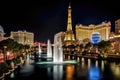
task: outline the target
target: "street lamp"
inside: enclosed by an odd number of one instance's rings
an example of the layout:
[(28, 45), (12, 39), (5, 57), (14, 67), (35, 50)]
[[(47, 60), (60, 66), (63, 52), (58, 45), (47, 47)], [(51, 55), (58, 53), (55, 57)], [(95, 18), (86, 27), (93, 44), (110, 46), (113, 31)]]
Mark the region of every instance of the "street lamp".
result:
[(8, 50), (7, 55), (7, 60), (9, 60), (9, 56), (10, 52)]
[(7, 46), (3, 46), (4, 50), (4, 60), (6, 61), (7, 60), (6, 51)]

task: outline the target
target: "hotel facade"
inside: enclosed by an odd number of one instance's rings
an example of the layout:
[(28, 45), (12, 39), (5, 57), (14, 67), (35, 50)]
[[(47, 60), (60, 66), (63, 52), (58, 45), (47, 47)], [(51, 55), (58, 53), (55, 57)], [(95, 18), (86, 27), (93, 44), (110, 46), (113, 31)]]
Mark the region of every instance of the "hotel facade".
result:
[(113, 47), (113, 49), (114, 51), (112, 52), (116, 53), (120, 53), (120, 19), (116, 19), (118, 20), (115, 20), (115, 32), (111, 32), (110, 36), (110, 40)]
[(0, 41), (4, 40), (4, 35), (5, 35), (3, 27), (0, 25)]
[(118, 34), (120, 33), (120, 19), (119, 19), (115, 21), (115, 33)]
[(84, 26), (80, 24), (81, 25), (76, 25), (76, 39), (80, 41), (83, 41), (85, 39), (91, 39), (91, 34), (94, 32), (99, 32), (101, 37), (101, 40), (106, 40), (104, 41), (109, 40), (109, 38), (111, 27), (111, 22), (102, 22), (101, 24), (97, 25), (93, 25), (93, 24), (86, 26)]
[(19, 31), (15, 32), (11, 31), (10, 38), (14, 39), (14, 41), (16, 41), (21, 44), (25, 45), (29, 45), (32, 46), (34, 42), (34, 33), (23, 31)]

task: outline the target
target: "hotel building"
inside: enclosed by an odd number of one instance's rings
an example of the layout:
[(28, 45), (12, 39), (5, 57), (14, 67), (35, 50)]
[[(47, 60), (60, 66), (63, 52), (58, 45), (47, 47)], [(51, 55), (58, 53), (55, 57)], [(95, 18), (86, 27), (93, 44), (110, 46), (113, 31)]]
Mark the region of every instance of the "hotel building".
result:
[(14, 41), (16, 41), (21, 44), (25, 45), (29, 45), (32, 46), (34, 42), (34, 33), (23, 31), (19, 31), (15, 32), (11, 31), (10, 38), (14, 39)]
[(112, 32), (110, 35), (110, 40), (113, 47), (114, 53), (120, 53), (120, 19), (117, 19), (115, 22), (115, 32)]
[(0, 41), (4, 40), (4, 35), (5, 35), (3, 27), (0, 25)]
[(109, 22), (102, 22), (101, 24), (97, 25), (93, 25), (93, 24), (86, 26), (84, 26), (80, 24), (81, 25), (76, 25), (76, 39), (80, 41), (83, 41), (85, 39), (91, 39), (91, 34), (94, 32), (99, 32), (101, 37), (101, 40), (109, 40), (110, 31), (111, 27), (111, 23)]
[(119, 19), (115, 21), (115, 33), (118, 33), (116, 34), (120, 33), (120, 19)]

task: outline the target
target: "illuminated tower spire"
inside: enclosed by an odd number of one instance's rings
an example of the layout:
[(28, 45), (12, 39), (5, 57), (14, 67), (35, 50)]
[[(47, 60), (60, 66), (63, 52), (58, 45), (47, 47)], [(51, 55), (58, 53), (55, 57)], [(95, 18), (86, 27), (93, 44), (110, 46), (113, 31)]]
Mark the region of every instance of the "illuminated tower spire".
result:
[(67, 29), (65, 33), (65, 36), (63, 44), (68, 45), (74, 44), (75, 42), (74, 34), (72, 30), (72, 21), (71, 10), (72, 12), (71, 7), (69, 2), (68, 11), (68, 18), (67, 25)]
[(67, 31), (72, 30), (72, 25), (71, 12), (71, 7), (69, 2), (68, 13), (68, 18), (67, 27)]

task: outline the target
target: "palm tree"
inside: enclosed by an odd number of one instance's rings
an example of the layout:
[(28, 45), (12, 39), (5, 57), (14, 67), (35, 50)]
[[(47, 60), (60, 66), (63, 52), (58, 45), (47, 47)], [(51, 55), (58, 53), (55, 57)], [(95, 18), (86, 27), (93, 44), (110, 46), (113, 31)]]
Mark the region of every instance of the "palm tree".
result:
[(90, 43), (87, 43), (85, 46), (86, 51), (87, 49), (87, 53), (90, 53), (92, 46), (93, 46), (92, 43), (88, 42)]
[(84, 51), (84, 47), (83, 44), (81, 44), (79, 45), (80, 49), (80, 53), (82, 53)]
[[(6, 55), (8, 50), (10, 52), (15, 52), (15, 53), (21, 52), (24, 48), (24, 46), (23, 45), (16, 42), (12, 39), (8, 39), (0, 41), (0, 49), (3, 51), (4, 55), (5, 62), (7, 59), (7, 55)], [(16, 54), (16, 55), (17, 55), (18, 54)]]
[(100, 52), (101, 53), (105, 53), (103, 54), (108, 53), (109, 53), (112, 46), (110, 42), (111, 41), (105, 41), (103, 40), (97, 44), (98, 48)]

